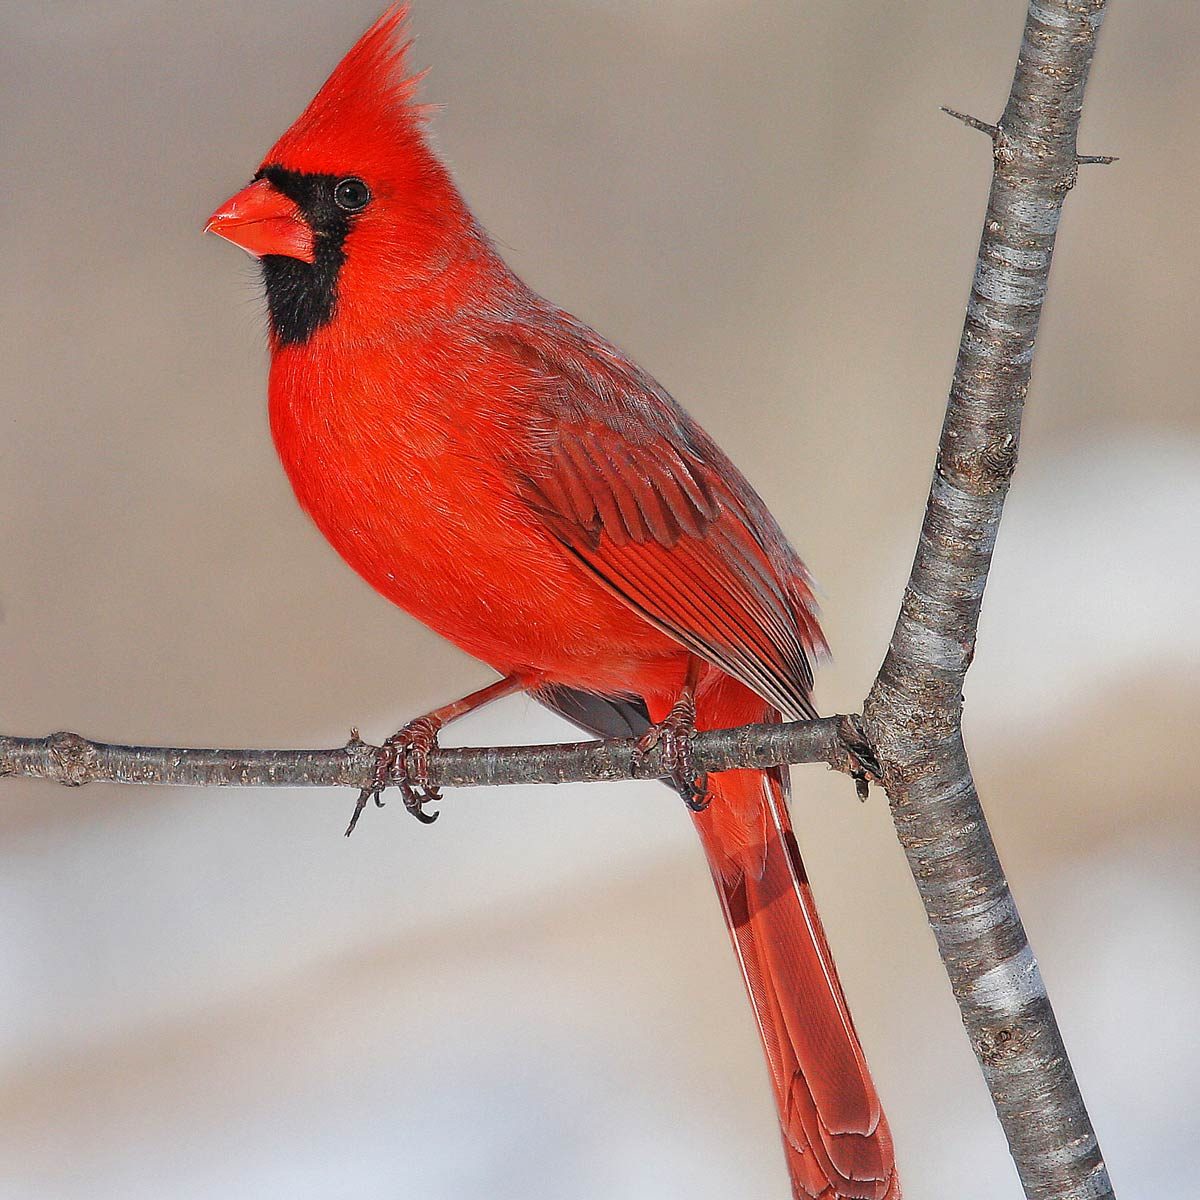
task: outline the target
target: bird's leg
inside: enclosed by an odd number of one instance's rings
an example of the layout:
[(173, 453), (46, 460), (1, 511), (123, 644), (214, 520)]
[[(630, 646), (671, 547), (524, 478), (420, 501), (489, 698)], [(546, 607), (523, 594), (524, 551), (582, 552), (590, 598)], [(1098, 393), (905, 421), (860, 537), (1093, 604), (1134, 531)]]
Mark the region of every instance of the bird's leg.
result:
[(442, 800), (441, 792), (428, 782), (428, 755), (438, 744), (438, 734), (445, 725), (491, 702), (530, 687), (530, 680), (521, 674), (504, 678), (457, 701), (439, 708), (410, 722), (385, 741), (377, 754), (373, 785), (361, 790), (345, 836), (351, 835), (367, 802), (373, 799), (378, 807), (383, 807), (382, 792), (390, 785), (398, 786), (407, 810), (422, 823), (431, 824), (439, 814), (424, 812), (424, 805)]
[(703, 812), (709, 805), (707, 772), (696, 769), (692, 752), (691, 739), (695, 732), (696, 707), (695, 694), (703, 661), (695, 656), (689, 656), (688, 668), (680, 694), (663, 721), (653, 726), (638, 739), (637, 751), (643, 754), (661, 744), (663, 765), (673, 786), (677, 789), (692, 812)]

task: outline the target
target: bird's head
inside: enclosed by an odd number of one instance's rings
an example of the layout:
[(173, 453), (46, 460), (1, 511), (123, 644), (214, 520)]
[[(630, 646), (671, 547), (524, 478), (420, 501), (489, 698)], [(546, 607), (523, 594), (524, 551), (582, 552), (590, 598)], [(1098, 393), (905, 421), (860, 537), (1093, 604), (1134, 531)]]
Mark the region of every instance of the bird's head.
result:
[(426, 144), (421, 127), (427, 110), (413, 100), (418, 77), (407, 76), (404, 62), (409, 44), (401, 38), (408, 6), (389, 8), (344, 57), (301, 116), (267, 154), (250, 184), (219, 206), (204, 226), (262, 261), (275, 345), (301, 344), (361, 297), (378, 306), (382, 296), (427, 282), (446, 267), (475, 225), (444, 167)]

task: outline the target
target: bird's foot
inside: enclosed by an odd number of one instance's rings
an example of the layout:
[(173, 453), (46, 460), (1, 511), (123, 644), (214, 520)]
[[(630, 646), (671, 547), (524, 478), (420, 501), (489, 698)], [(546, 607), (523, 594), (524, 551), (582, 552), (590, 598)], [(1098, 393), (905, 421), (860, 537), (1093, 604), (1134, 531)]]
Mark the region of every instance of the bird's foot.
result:
[(871, 783), (880, 783), (882, 779), (882, 769), (877, 759), (876, 754), (858, 720), (852, 717), (842, 717), (840, 736), (846, 759), (845, 770), (853, 780), (858, 798), (864, 802), (869, 798), (869, 787)]
[(423, 824), (433, 824), (439, 813), (426, 813), (423, 806), (441, 801), (442, 793), (428, 782), (428, 754), (438, 746), (437, 737), (443, 723), (436, 718), (428, 716), (415, 719), (384, 742), (377, 753), (373, 784), (360, 792), (354, 812), (345, 833), (347, 837), (351, 835), (367, 802), (373, 799), (377, 807), (385, 806), (381, 795), (388, 786), (398, 786), (406, 809)]
[(690, 695), (678, 700), (661, 723), (654, 725), (638, 739), (637, 752), (642, 755), (661, 745), (662, 764), (672, 785), (677, 789), (690, 810), (697, 813), (706, 810), (710, 801), (707, 772), (696, 769), (691, 742), (695, 732), (695, 701)]

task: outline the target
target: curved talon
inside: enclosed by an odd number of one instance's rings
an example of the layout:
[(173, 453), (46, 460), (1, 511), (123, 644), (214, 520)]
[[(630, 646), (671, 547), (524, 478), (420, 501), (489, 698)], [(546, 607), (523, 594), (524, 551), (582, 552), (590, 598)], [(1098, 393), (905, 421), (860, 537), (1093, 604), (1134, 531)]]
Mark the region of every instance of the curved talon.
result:
[(706, 772), (696, 772), (693, 767), (680, 768), (676, 775), (672, 775), (672, 781), (680, 792), (687, 808), (693, 813), (701, 813), (707, 810), (711, 801), (708, 786), (708, 777)]
[(711, 799), (708, 790), (708, 772), (700, 771), (695, 777), (690, 790), (690, 794), (683, 797), (686, 805), (691, 812), (696, 813), (704, 812), (709, 806)]
[(408, 784), (402, 783), (400, 786), (406, 810), (421, 823), (427, 825), (434, 823), (441, 812), (425, 813), (424, 805), (441, 801), (443, 795), (435, 788), (421, 788), (419, 791)]

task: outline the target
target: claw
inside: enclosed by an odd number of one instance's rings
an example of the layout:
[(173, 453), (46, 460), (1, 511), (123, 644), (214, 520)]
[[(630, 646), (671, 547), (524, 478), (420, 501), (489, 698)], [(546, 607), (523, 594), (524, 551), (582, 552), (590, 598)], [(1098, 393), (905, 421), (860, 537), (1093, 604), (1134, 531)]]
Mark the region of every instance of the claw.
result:
[(432, 824), (439, 814), (424, 812), (425, 804), (440, 802), (443, 794), (428, 783), (428, 754), (436, 745), (441, 722), (432, 717), (422, 717), (413, 721), (384, 742), (377, 755), (373, 785), (361, 790), (344, 836), (351, 836), (368, 801), (373, 798), (377, 807), (384, 807), (382, 792), (390, 785), (399, 786), (406, 810), (423, 824)]
[(422, 824), (429, 825), (436, 821), (441, 812), (425, 813), (424, 805), (441, 801), (442, 797), (441, 792), (434, 788), (424, 788), (419, 791), (408, 785), (401, 784), (401, 790), (406, 810)]
[(685, 696), (676, 703), (662, 722), (650, 728), (638, 741), (637, 752), (643, 754), (662, 744), (662, 763), (672, 784), (680, 794), (689, 810), (695, 813), (704, 812), (710, 803), (707, 772), (696, 768), (690, 739), (695, 731), (695, 704), (691, 697)]

